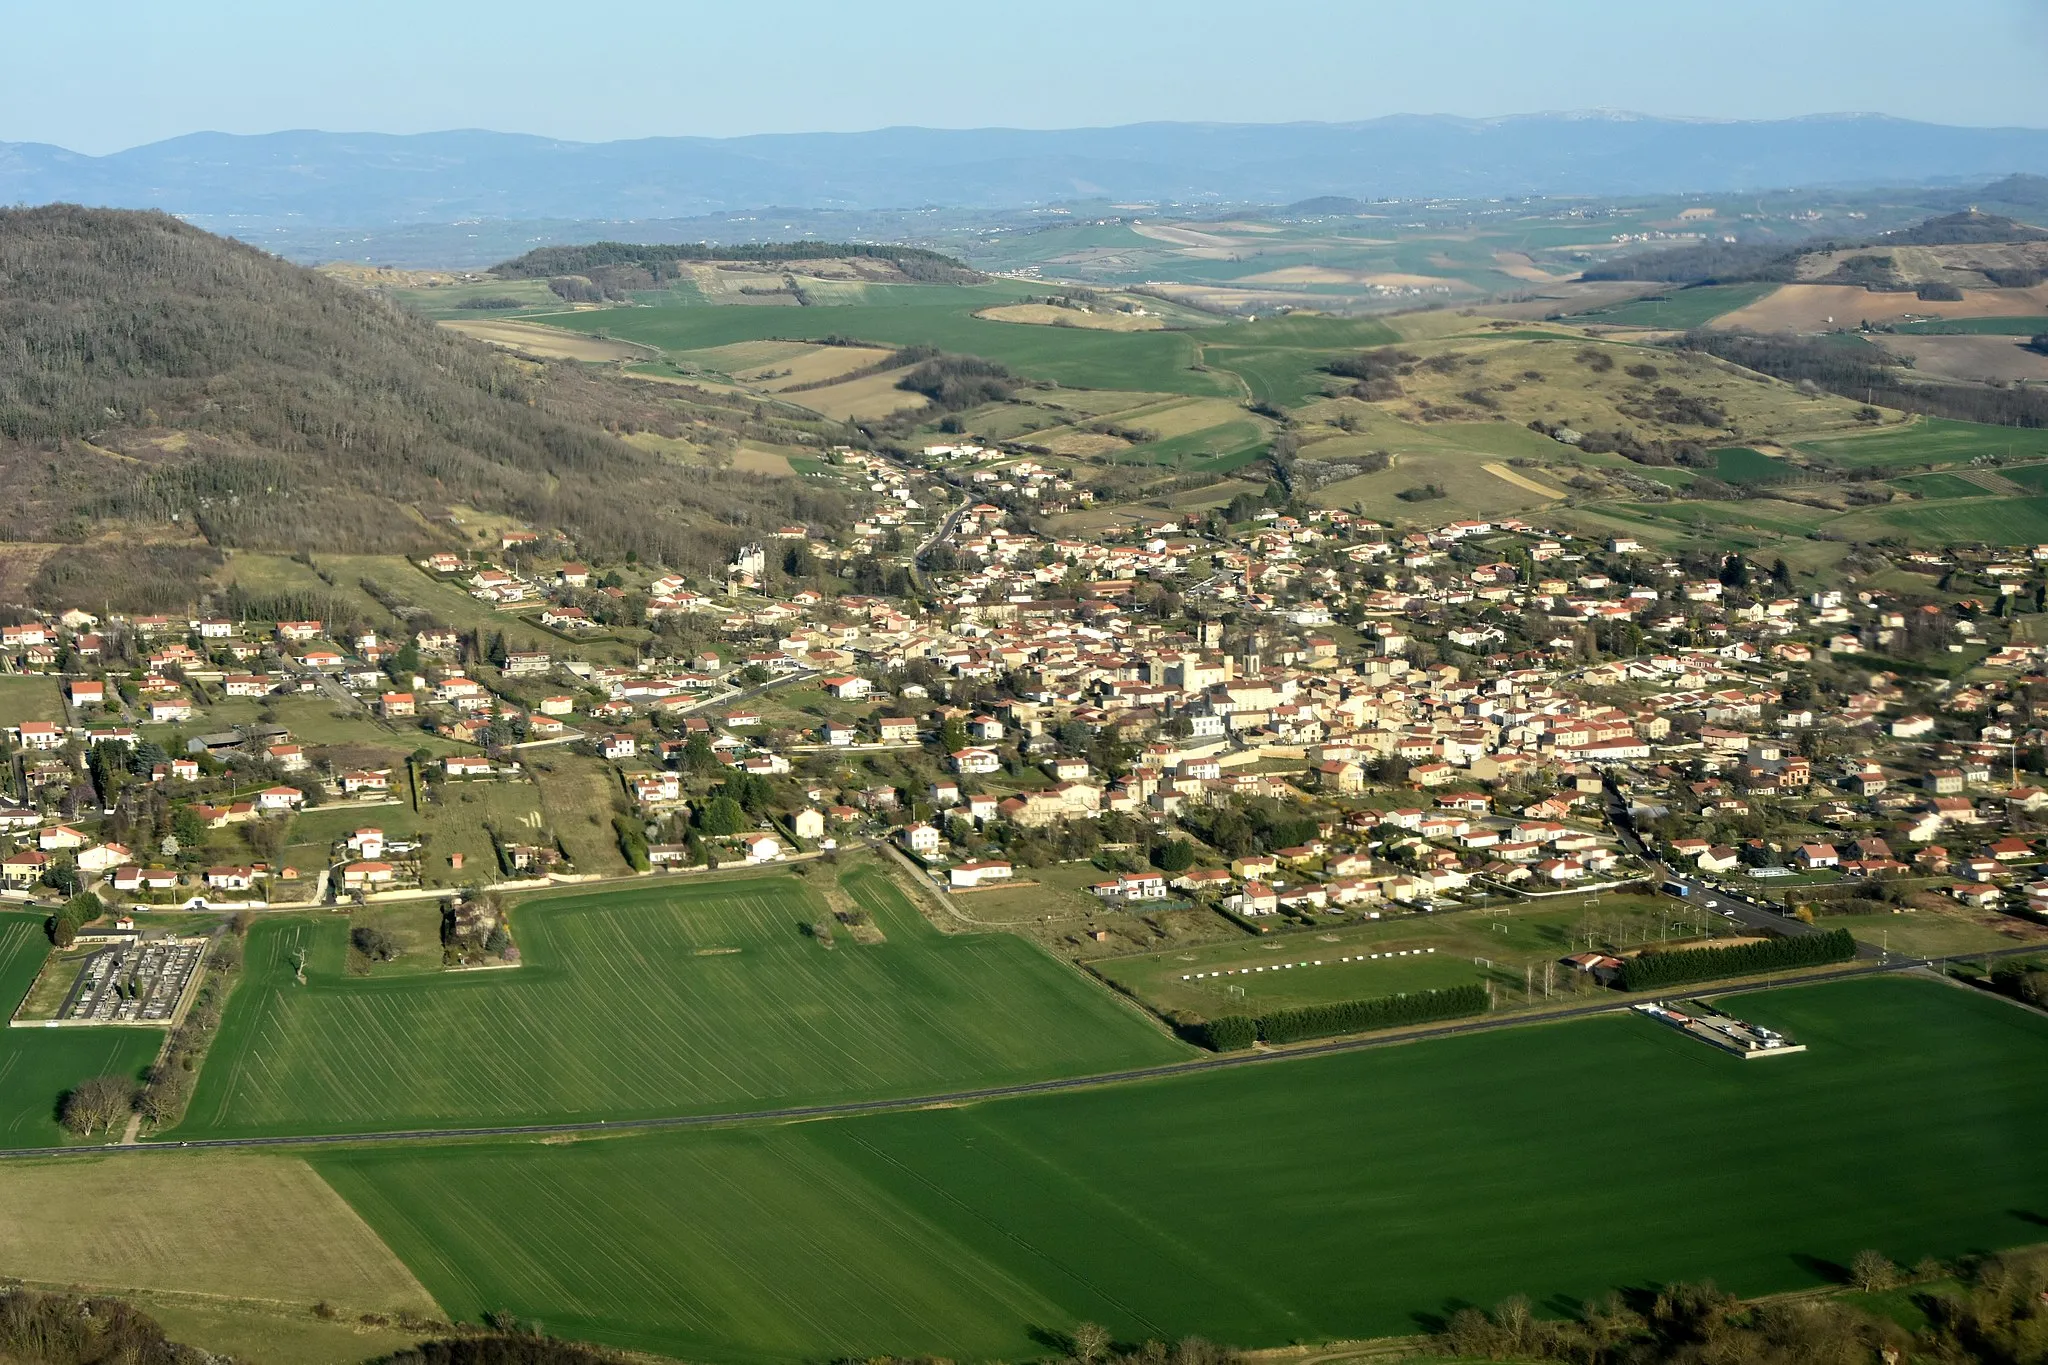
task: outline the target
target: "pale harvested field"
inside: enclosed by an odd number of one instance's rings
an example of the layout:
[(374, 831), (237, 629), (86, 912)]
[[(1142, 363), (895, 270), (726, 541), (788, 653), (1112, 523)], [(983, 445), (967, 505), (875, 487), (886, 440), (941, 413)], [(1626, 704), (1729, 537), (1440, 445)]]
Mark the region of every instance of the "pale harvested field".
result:
[(901, 371), (889, 371), (843, 383), (786, 395), (783, 400), (812, 410), (834, 420), (880, 418), (899, 411), (924, 409), (931, 401), (925, 396), (896, 388)]
[(1240, 247), (1253, 244), (1250, 240), (1181, 227), (1154, 225), (1134, 225), (1132, 231), (1137, 235), (1183, 247), (1216, 249)]
[(502, 320), (449, 320), (438, 325), (479, 341), (531, 356), (596, 362), (644, 360), (657, 353), (651, 348), (518, 321)]
[(1922, 300), (1910, 293), (1875, 293), (1850, 285), (1787, 284), (1756, 302), (1715, 319), (1712, 325), (1722, 328), (1745, 328), (1761, 331), (1815, 331), (1831, 326), (1855, 326), (1859, 321), (1883, 322), (1915, 317), (2029, 316), (2048, 312), (2048, 284), (2024, 290), (1964, 290), (1961, 301)]
[(1032, 444), (1042, 446), (1054, 454), (1078, 457), (1111, 454), (1130, 448), (1130, 443), (1107, 434), (1075, 430), (1066, 430), (1050, 433), (1042, 433), (1032, 438)]
[(1139, 408), (1118, 413), (1114, 419), (1117, 423), (1154, 432), (1162, 440), (1202, 431), (1245, 418), (1245, 408), (1228, 399), (1189, 399), (1152, 408)]
[(793, 477), (794, 473), (785, 455), (772, 450), (743, 444), (735, 451), (731, 466), (735, 471), (779, 477)]
[(1563, 492), (1528, 477), (1504, 464), (1489, 461), (1482, 466), (1488, 472), (1516, 487), (1545, 498), (1563, 498)]
[(10, 1165), (0, 1185), (0, 1274), (46, 1284), (161, 1290), (305, 1304), (321, 1299), (359, 1311), (438, 1311), (428, 1292), (357, 1214), (303, 1161), (282, 1156), (199, 1153), (70, 1158)]
[(742, 382), (757, 383), (769, 392), (781, 392), (800, 385), (836, 379), (855, 371), (887, 360), (894, 352), (884, 348), (824, 346), (820, 345), (762, 368), (777, 373), (775, 378), (758, 378), (755, 372), (734, 372), (734, 377)]
[(1538, 267), (1526, 253), (1506, 251), (1498, 251), (1493, 254), (1494, 264), (1501, 272), (1521, 280), (1540, 283), (1554, 283), (1560, 277)]
[(1911, 358), (1917, 372), (1945, 378), (2048, 381), (2048, 357), (2021, 344), (2027, 339), (2013, 336), (1977, 335), (1929, 336), (1889, 335), (1879, 339), (1886, 350)]
[(1304, 265), (1283, 267), (1245, 277), (1240, 281), (1245, 284), (1271, 286), (1344, 285), (1396, 288), (1409, 287), (1425, 288), (1443, 285), (1466, 287), (1463, 281), (1442, 277), (1396, 272), (1346, 270), (1325, 266)]
[(1075, 327), (1081, 329), (1126, 332), (1162, 330), (1165, 325), (1161, 318), (1154, 316), (1136, 316), (1119, 312), (1095, 312), (1044, 304), (1014, 304), (989, 308), (974, 314), (979, 318), (1010, 323)]
[(758, 340), (738, 342), (716, 347), (677, 352), (674, 359), (731, 376), (766, 368), (777, 368), (817, 349), (813, 343), (783, 340)]

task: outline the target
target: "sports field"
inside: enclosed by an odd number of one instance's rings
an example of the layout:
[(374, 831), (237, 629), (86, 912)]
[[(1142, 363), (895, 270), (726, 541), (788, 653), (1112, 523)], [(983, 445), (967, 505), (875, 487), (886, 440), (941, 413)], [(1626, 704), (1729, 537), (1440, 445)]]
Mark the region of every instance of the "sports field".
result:
[[(55, 1117), (61, 1096), (79, 1081), (105, 1074), (139, 1079), (143, 1070), (151, 1064), (164, 1038), (161, 1030), (126, 1027), (0, 1030), (0, 1146), (57, 1145), (66, 1139)], [(0, 912), (0, 1009), (10, 1016), (29, 989), (50, 949), (40, 913)]]
[[(345, 919), (331, 915), (264, 922), (251, 931), (245, 971), (179, 1137), (533, 1123), (768, 1107), (874, 1095), (897, 1095), (1114, 1069), (1189, 1055), (1127, 1005), (1021, 940), (1001, 935), (945, 937), (930, 928), (878, 872), (853, 870), (848, 878), (888, 941), (861, 947), (839, 933), (829, 948), (806, 931), (828, 913), (800, 878), (779, 875), (706, 882), (669, 881), (529, 902), (513, 914), (525, 965), (515, 970), (457, 974), (344, 976)], [(305, 948), (309, 985), (296, 984), (293, 958)]]
[[(1356, 1000), (1475, 983), (1493, 982), (1502, 1005), (1522, 1003), (1525, 984), (1532, 982), (1540, 999), (1545, 966), (1576, 950), (1630, 951), (1646, 944), (1731, 933), (1726, 920), (1663, 896), (1610, 895), (1503, 910), (1391, 915), (1388, 919), (1326, 930), (1237, 939), (1200, 947), (1095, 960), (1091, 968), (1162, 1012), (1186, 1010), (1208, 1016)], [(1553, 988), (1564, 995), (1590, 985), (1577, 973), (1558, 966), (1553, 975)]]
[(1793, 1033), (1809, 1053), (1749, 1064), (1627, 1015), (1000, 1103), (817, 1123), (571, 1143), (321, 1153), (312, 1160), (458, 1317), (501, 1308), (542, 1319), (551, 1331), (703, 1361), (771, 1361), (907, 1354), (1010, 1359), (1042, 1352), (1034, 1333), (1099, 1320), (1120, 1337), (1200, 1335), (1246, 1347), (1414, 1332), (1423, 1315), (1525, 1292), (1539, 1304), (1575, 1304), (1610, 1287), (1709, 1277), (1743, 1295), (1815, 1285), (1866, 1245), (1901, 1260), (2038, 1241), (2048, 1173), (2034, 1153), (2048, 1117), (2048, 1091), (2020, 1082), (2048, 1057), (2048, 1019), (1946, 984), (1891, 978), (1740, 997), (1741, 1013)]

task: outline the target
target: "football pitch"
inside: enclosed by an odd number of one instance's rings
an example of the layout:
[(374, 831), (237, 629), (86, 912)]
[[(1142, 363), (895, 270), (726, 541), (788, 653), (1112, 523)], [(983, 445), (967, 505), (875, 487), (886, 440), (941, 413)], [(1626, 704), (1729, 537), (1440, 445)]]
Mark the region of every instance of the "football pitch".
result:
[(1865, 1246), (1903, 1262), (2037, 1241), (2048, 1206), (2048, 1168), (2036, 1159), (2048, 1094), (2031, 1082), (2048, 1053), (2048, 1020), (2006, 1002), (1933, 981), (1882, 978), (1739, 996), (1736, 1011), (1792, 1033), (1810, 1052), (1748, 1064), (1630, 1014), (963, 1107), (585, 1141), (323, 1151), (311, 1159), (456, 1317), (511, 1310), (559, 1334), (709, 1362), (795, 1361), (895, 1354), (1007, 1359), (1043, 1353), (1043, 1334), (1098, 1320), (1122, 1339), (1198, 1334), (1244, 1347), (1412, 1333), (1458, 1305), (1525, 1293), (1545, 1312), (1613, 1288), (1706, 1277), (1744, 1295), (1824, 1284)]
[[(672, 880), (529, 902), (513, 912), (525, 965), (509, 970), (354, 978), (343, 973), (347, 921), (333, 914), (263, 922), (251, 931), (245, 971), (178, 1138), (526, 1124), (764, 1108), (874, 1096), (902, 1096), (1168, 1062), (1193, 1055), (1126, 1004), (1020, 939), (1002, 935), (946, 937), (930, 927), (880, 873), (854, 868), (846, 883), (887, 937), (864, 947), (840, 931), (829, 946), (808, 931), (829, 915), (803, 879), (787, 875), (706, 882)], [(306, 985), (296, 981), (299, 952), (306, 952)]]

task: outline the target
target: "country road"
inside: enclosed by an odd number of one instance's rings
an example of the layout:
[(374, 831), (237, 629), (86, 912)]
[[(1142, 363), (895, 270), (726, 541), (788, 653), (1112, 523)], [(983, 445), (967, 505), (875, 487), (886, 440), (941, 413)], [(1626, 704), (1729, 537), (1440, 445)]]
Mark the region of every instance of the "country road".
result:
[[(908, 1096), (759, 1110), (542, 1124), (141, 1142), (137, 1143), (0, 1149), (0, 1160), (123, 1153), (376, 1144), (486, 1138), (519, 1138), (691, 1128), (853, 1116), (1083, 1090), (1393, 1047), (1412, 1043), (1624, 1012), (1637, 998), (1602, 999), (1589, 1004), (1539, 1013), (1488, 1016), (1414, 1029), (1399, 1034), (1360, 1036), (1280, 1048), (1207, 1056), (1182, 1062), (1104, 1073)], [(1950, 960), (1976, 961), (2041, 951), (2038, 945), (1937, 959), (1895, 958), (1834, 971), (1816, 971), (1727, 984), (1701, 983), (1684, 995), (1718, 997), (1925, 969)]]

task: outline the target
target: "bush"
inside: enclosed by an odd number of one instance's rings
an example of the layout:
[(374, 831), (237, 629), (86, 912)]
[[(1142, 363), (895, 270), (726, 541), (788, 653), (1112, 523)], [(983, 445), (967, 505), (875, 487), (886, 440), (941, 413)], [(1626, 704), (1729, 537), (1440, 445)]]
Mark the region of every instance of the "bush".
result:
[(386, 930), (372, 926), (359, 926), (351, 929), (350, 938), (352, 947), (373, 962), (388, 962), (401, 955), (402, 949), (397, 939)]
[(1727, 977), (1757, 974), (1793, 967), (1813, 966), (1850, 960), (1856, 954), (1856, 942), (1845, 928), (1824, 933), (1781, 938), (1722, 948), (1646, 952), (1624, 963), (1618, 982), (1625, 991), (1638, 991)]
[(646, 837), (641, 825), (632, 817), (624, 814), (614, 816), (613, 822), (619, 850), (631, 869), (637, 872), (650, 870), (651, 864)]
[(1248, 1016), (1230, 1015), (1204, 1021), (1182, 1030), (1189, 1041), (1215, 1052), (1243, 1050), (1252, 1046), (1259, 1038), (1259, 1021)]
[(1151, 861), (1161, 871), (1176, 873), (1187, 871), (1195, 861), (1195, 851), (1191, 842), (1184, 839), (1176, 839), (1162, 843), (1152, 850)]
[(1467, 986), (1279, 1011), (1258, 1018), (1259, 1036), (1264, 1041), (1277, 1044), (1483, 1014), (1490, 1005), (1485, 986), (1476, 983)]

